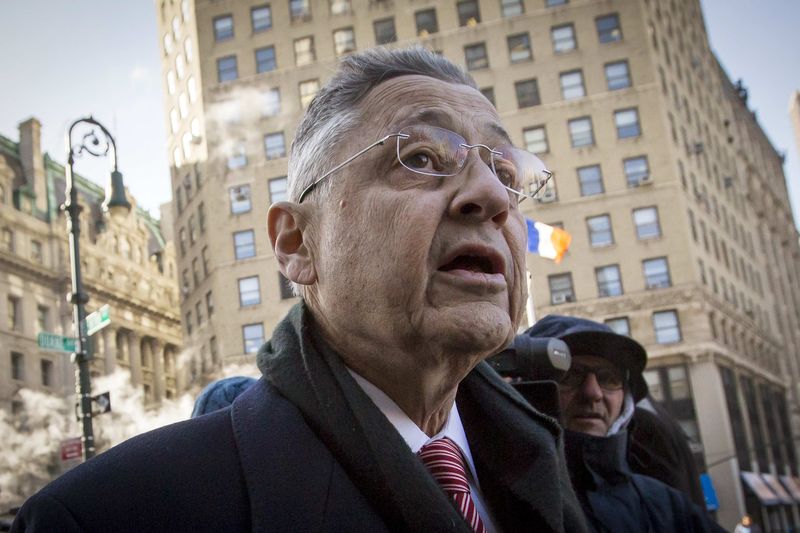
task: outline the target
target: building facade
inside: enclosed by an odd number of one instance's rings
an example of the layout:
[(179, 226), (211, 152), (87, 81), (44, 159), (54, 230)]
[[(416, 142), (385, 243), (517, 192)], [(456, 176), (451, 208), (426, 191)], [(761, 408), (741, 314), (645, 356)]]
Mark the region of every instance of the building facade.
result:
[[(71, 291), (69, 255), (66, 220), (58, 208), (65, 201), (65, 168), (41, 152), (39, 121), (32, 118), (19, 125), (19, 143), (0, 136), (0, 329), (0, 349), (4, 362), (0, 367), (0, 407), (15, 416), (25, 408), (18, 394), (21, 389), (37, 390), (71, 399), (75, 393), (75, 366), (67, 353), (44, 350), (37, 343), (38, 333), (46, 332), (74, 338), (72, 305), (64, 298)], [(190, 381), (190, 366), (182, 371), (178, 356), (181, 350), (182, 336), (178, 311), (179, 301), (173, 244), (164, 240), (157, 221), (146, 212), (135, 207), (135, 200), (128, 195), (133, 208), (107, 213), (100, 208), (106, 194), (102, 188), (76, 174), (75, 182), (83, 209), (80, 220), (82, 277), (89, 299), (87, 314), (108, 303), (111, 310), (111, 324), (92, 336), (90, 343), (93, 356), (90, 366), (93, 377), (112, 373), (118, 368), (129, 369), (133, 386), (141, 387), (146, 405), (155, 405), (162, 399), (176, 397)]]
[(781, 160), (746, 105), (745, 88), (732, 84), (710, 50), (699, 1), (616, 0), (293, 0), (265, 1), (157, 0), (171, 163), (182, 318), (187, 342), (207, 366), (248, 360), (295, 300), (277, 270), (264, 228), (267, 206), (286, 197), (286, 155), (299, 117), (343, 54), (378, 45), (403, 46), (419, 42), (469, 69), (484, 95), (493, 102), (516, 143), (538, 154), (557, 175), (538, 203), (522, 204), (528, 218), (563, 227), (574, 236), (571, 250), (559, 265), (529, 256), (535, 314), (560, 313), (592, 317), (642, 341), (651, 356), (647, 376), (653, 395), (675, 415), (692, 439), (702, 469), (710, 475), (720, 500), (718, 519), (729, 528), (748, 510), (764, 523), (798, 522), (795, 502), (758, 499), (741, 472), (782, 488), (778, 476), (798, 476), (793, 434), (800, 428), (798, 394), (800, 249), (788, 202)]

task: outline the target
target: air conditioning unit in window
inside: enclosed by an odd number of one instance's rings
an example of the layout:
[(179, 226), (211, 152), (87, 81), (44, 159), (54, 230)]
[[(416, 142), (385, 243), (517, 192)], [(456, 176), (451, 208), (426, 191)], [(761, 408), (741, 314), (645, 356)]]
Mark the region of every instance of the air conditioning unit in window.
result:
[(641, 176), (638, 180), (637, 186), (639, 186), (648, 185), (652, 183), (652, 177), (649, 173), (645, 175)]
[(556, 294), (552, 295), (552, 304), (561, 304), (571, 302), (573, 301), (573, 296), (570, 294), (563, 293), (561, 294)]
[(557, 196), (555, 190), (546, 188), (538, 199), (539, 203), (549, 203), (553, 202), (557, 200)]

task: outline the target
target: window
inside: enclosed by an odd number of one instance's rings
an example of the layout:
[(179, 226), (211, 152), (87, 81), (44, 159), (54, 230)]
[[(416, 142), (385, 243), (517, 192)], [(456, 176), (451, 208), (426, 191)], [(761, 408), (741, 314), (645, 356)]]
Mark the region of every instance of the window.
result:
[(460, 26), (473, 26), (477, 24), (481, 21), (480, 17), (478, 1), (476, 0), (462, 0), (457, 3), (457, 9)]
[(601, 267), (595, 269), (599, 297), (609, 297), (618, 296), (623, 293), (620, 271), (618, 265), (610, 265)]
[(255, 324), (250, 324), (242, 327), (244, 350), (245, 353), (256, 353), (264, 341), (264, 330), (262, 322)]
[(648, 207), (633, 210), (633, 218), (636, 229), (637, 237), (641, 240), (658, 237), (661, 235), (658, 213), (656, 207)]
[(561, 83), (562, 96), (565, 100), (584, 97), (585, 95), (585, 90), (583, 80), (582, 71), (578, 70), (560, 74), (560, 85)]
[(551, 38), (553, 45), (554, 53), (562, 53), (574, 50), (577, 46), (575, 35), (574, 26), (570, 24), (554, 27), (551, 30)]
[(289, 0), (290, 10), (291, 22), (299, 22), (309, 20), (311, 17), (311, 9), (309, 0)]
[(582, 196), (590, 196), (600, 194), (604, 192), (601, 170), (599, 165), (594, 165), (583, 167), (577, 169), (581, 193)]
[(570, 273), (549, 275), (548, 280), (551, 297), (551, 304), (555, 305), (574, 301), (575, 299), (571, 275)]
[(381, 45), (396, 42), (397, 38), (395, 26), (394, 17), (377, 20), (373, 22), (376, 44)]
[(276, 69), (275, 51), (274, 46), (263, 47), (255, 51), (256, 65), (256, 72), (261, 73), (271, 71)]
[(294, 297), (291, 283), (279, 270), (278, 274), (280, 293), (281, 299), (288, 299)]
[(287, 192), (287, 185), (288, 187), (287, 177), (280, 177), (280, 178), (269, 179), (269, 188), (270, 202), (273, 203), (287, 200), (288, 197)]
[(49, 307), (39, 305), (37, 308), (37, 326), (39, 331), (47, 332), (49, 328)]
[(617, 318), (613, 318), (607, 319), (603, 322), (609, 327), (616, 333), (620, 335), (630, 336), (630, 328), (629, 321), (627, 317), (619, 317)]
[(568, 125), (572, 147), (576, 147), (590, 146), (594, 145), (594, 141), (592, 123), (590, 117), (583, 117), (569, 120)]
[(639, 156), (637, 157), (629, 158), (624, 160), (623, 163), (624, 170), (628, 187), (636, 187), (650, 180), (648, 162), (646, 156)]
[(524, 5), (522, 0), (501, 0), (501, 6), (502, 16), (507, 18), (520, 15), (524, 13)]
[(596, 26), (600, 43), (605, 43), (614, 42), (622, 40), (622, 34), (619, 22), (618, 14), (611, 14), (596, 18)]
[(267, 159), (270, 160), (284, 157), (286, 155), (284, 137), (283, 132), (277, 132), (265, 135), (264, 139), (265, 153)]
[(237, 60), (235, 55), (232, 55), (217, 59), (218, 80), (220, 83), (228, 81), (236, 80), (238, 77)]
[(13, 380), (24, 380), (24, 354), (17, 352), (11, 352), (11, 376)]
[(41, 378), (42, 386), (49, 387), (53, 386), (53, 362), (43, 358), (40, 362)]
[(211, 319), (213, 315), (214, 311), (213, 297), (211, 291), (207, 292), (205, 297), (207, 313), (209, 319)]
[(239, 214), (248, 212), (252, 209), (251, 202), (251, 189), (250, 185), (242, 185), (229, 188), (230, 208), (232, 214)]
[[(187, 90), (190, 102), (192, 103), (196, 102), (197, 98), (197, 90), (196, 79), (191, 75), (187, 81)], [(192, 134), (198, 137), (201, 135), (198, 128), (194, 126), (196, 120), (196, 117), (192, 122)]]
[(31, 246), (30, 251), (31, 260), (40, 264), (43, 260), (42, 245), (40, 241), (35, 240), (31, 240), (30, 243)]
[(339, 15), (346, 14), (351, 12), (351, 5), (350, 0), (330, 0), (330, 11), (332, 15)]
[(511, 35), (507, 39), (510, 61), (514, 63), (525, 61), (533, 59), (530, 38), (528, 33), (521, 33), (523, 34)]
[(247, 165), (247, 161), (246, 150), (243, 142), (239, 142), (231, 147), (231, 152), (227, 160), (227, 167), (232, 170), (241, 168)]
[(195, 305), (196, 319), (198, 328), (202, 326), (203, 320), (203, 318), (201, 302), (197, 301)]
[(169, 55), (172, 51), (174, 42), (173, 39), (172, 34), (173, 33), (169, 32), (163, 35), (163, 47), (165, 51), (165, 55)]
[(607, 246), (613, 244), (613, 233), (609, 215), (598, 215), (600, 216), (590, 217), (586, 219), (589, 234), (589, 238), (591, 246), (596, 247)]
[(673, 310), (666, 311), (654, 312), (652, 316), (654, 330), (655, 334), (656, 342), (660, 344), (667, 344), (681, 341), (681, 332), (677, 312)]
[(253, 257), (256, 255), (254, 235), (253, 230), (245, 230), (234, 233), (235, 258), (238, 260)]
[(299, 83), (300, 102), (303, 109), (307, 108), (319, 90), (319, 79), (314, 79), (312, 80), (307, 80)]
[(227, 14), (213, 18), (213, 24), (215, 39), (217, 42), (230, 39), (234, 37), (234, 27), (232, 15)]
[(271, 8), (269, 4), (258, 6), (251, 8), (251, 19), (253, 32), (255, 33), (267, 30), (272, 27)]
[(197, 235), (195, 222), (194, 220), (194, 216), (190, 215), (188, 219), (189, 237), (189, 241), (192, 246), (195, 243)]
[(193, 280), (196, 288), (198, 286), (201, 280), (200, 275), (198, 258), (193, 258), (191, 263), (192, 269)]
[(208, 276), (210, 271), (209, 264), (208, 251), (208, 247), (204, 246), (201, 252), (203, 267), (204, 276)]
[(296, 66), (301, 66), (309, 64), (315, 61), (315, 56), (314, 41), (312, 36), (308, 36), (303, 38), (295, 39), (294, 44), (295, 60)]
[(280, 88), (272, 88), (261, 93), (261, 116), (266, 117), (277, 116), (281, 110)]
[(608, 90), (617, 90), (630, 87), (631, 83), (628, 65), (627, 61), (619, 61), (617, 62), (609, 63), (605, 65), (605, 75), (606, 77)]
[(7, 300), (7, 321), (8, 329), (13, 331), (21, 328), (21, 317), (19, 316), (20, 306), (20, 301), (17, 297), (9, 296)]
[(550, 7), (567, 4), (567, 0), (546, 0), (545, 5), (546, 3), (546, 7)]
[(337, 56), (341, 56), (356, 50), (355, 37), (353, 27), (341, 29), (333, 32), (334, 48)]
[(494, 106), (495, 104), (495, 100), (494, 91), (493, 87), (484, 87), (486, 88), (481, 88), (480, 91), (487, 100)]
[(639, 136), (641, 133), (639, 122), (637, 109), (632, 108), (630, 109), (615, 111), (614, 115), (614, 119), (619, 140), (620, 139)]
[(526, 80), (515, 82), (515, 90), (519, 109), (520, 108), (535, 106), (540, 104), (540, 100), (538, 88), (538, 84), (536, 79)]
[(422, 10), (415, 13), (415, 19), (417, 32), (418, 36), (423, 37), (438, 32), (438, 24), (435, 9), (425, 9), (427, 10)]
[(184, 59), (182, 54), (177, 54), (175, 61), (176, 71), (178, 78), (182, 80), (185, 76), (186, 71), (186, 67)]
[(658, 258), (648, 259), (643, 261), (643, 270), (645, 281), (645, 289), (667, 288), (671, 286), (671, 282), (668, 264), (666, 256)]
[(537, 126), (523, 130), (523, 137), (525, 145), (527, 151), (536, 154), (547, 153), (549, 149), (545, 126)]
[(489, 64), (485, 43), (480, 43), (464, 47), (467, 70), (472, 70), (488, 68)]
[(14, 252), (14, 235), (13, 231), (8, 228), (3, 228), (2, 232), (0, 235), (0, 246), (2, 246), (2, 249), (8, 252)]
[(260, 297), (260, 288), (258, 276), (251, 276), (253, 277), (242, 278), (238, 280), (240, 306), (243, 307), (259, 304), (261, 300)]
[(204, 204), (203, 202), (200, 202), (198, 206), (198, 212), (197, 210), (198, 219), (198, 223), (199, 229), (201, 234), (204, 234), (206, 229), (206, 220)]

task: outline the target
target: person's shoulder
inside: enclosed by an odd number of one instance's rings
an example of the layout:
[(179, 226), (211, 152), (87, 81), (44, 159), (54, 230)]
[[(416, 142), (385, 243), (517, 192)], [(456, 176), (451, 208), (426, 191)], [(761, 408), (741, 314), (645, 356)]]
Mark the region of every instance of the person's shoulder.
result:
[(17, 518), (19, 530), (47, 530), (57, 524), (74, 522), (76, 530), (95, 531), (143, 530), (151, 523), (182, 525), (175, 530), (185, 530), (189, 525), (199, 523), (197, 517), (213, 520), (215, 512), (236, 522), (235, 516), (221, 505), (219, 493), (228, 493), (231, 509), (238, 511), (237, 502), (246, 501), (244, 483), (241, 477), (229, 408), (205, 416), (167, 426), (133, 437), (69, 471), (49, 484), (26, 502)]

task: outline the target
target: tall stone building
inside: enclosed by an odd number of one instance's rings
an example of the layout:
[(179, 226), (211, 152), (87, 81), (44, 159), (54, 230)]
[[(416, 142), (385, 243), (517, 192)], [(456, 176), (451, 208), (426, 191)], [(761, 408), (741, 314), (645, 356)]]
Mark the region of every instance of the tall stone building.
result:
[[(157, 0), (165, 92), (183, 320), (187, 342), (209, 365), (253, 360), (253, 353), (294, 300), (277, 271), (264, 228), (268, 204), (285, 198), (287, 149), (302, 111), (333, 72), (339, 56), (376, 45), (401, 46), (419, 42), (466, 67), (499, 112), (516, 143), (541, 156), (557, 176), (538, 203), (523, 204), (527, 217), (566, 228), (574, 236), (571, 250), (559, 265), (529, 256), (536, 314), (561, 313), (592, 317), (640, 340), (651, 354), (647, 376), (653, 396), (675, 416), (692, 439), (699, 464), (716, 486), (721, 524), (731, 527), (747, 509), (764, 523), (798, 522), (797, 505), (781, 486), (798, 474), (793, 434), (800, 426), (798, 396), (800, 251), (789, 207), (781, 160), (746, 105), (746, 90), (731, 83), (710, 50), (699, 1), (616, 0), (293, 0), (265, 1)], [(759, 497), (753, 492), (764, 483), (774, 485)]]
[[(32, 117), (19, 125), (19, 143), (0, 135), (0, 359), (0, 407), (13, 415), (20, 414), (23, 404), (18, 393), (23, 388), (38, 390), (73, 399), (75, 392), (75, 367), (67, 353), (43, 350), (36, 343), (40, 331), (74, 337), (72, 307), (64, 297), (71, 291), (69, 253), (65, 216), (58, 210), (65, 198), (65, 168), (41, 152), (40, 123)], [(133, 209), (115, 208), (106, 214), (101, 208), (106, 191), (76, 174), (75, 181), (83, 211), (81, 215), (81, 258), (83, 279), (88, 296), (87, 313), (105, 304), (111, 307), (111, 324), (91, 337), (94, 356), (90, 368), (93, 376), (111, 374), (117, 368), (129, 369), (133, 385), (142, 388), (146, 406), (155, 404), (161, 399), (174, 397), (185, 388), (189, 379), (189, 366), (182, 374), (178, 358), (182, 342), (173, 244), (164, 240), (157, 220), (135, 205), (135, 200), (127, 195)]]

